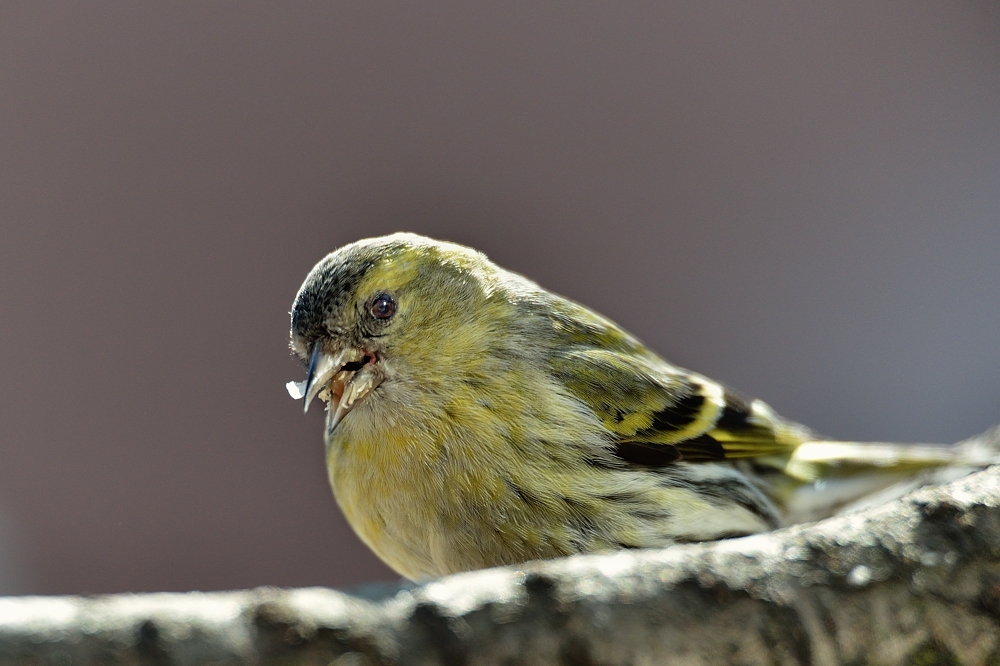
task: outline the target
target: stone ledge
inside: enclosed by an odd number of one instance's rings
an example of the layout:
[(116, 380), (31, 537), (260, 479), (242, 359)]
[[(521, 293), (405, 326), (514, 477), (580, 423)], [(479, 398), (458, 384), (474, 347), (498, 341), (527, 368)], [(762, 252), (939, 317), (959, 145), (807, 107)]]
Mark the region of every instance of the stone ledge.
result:
[(420, 586), (399, 586), (378, 597), (317, 588), (290, 590), (268, 589), (220, 593), (0, 598), (0, 663), (5, 665), (212, 664), (308, 664), (344, 666), (367, 664), (827, 664), (1000, 663), (1000, 465), (941, 486), (928, 487), (874, 509), (746, 538), (600, 556), (581, 556), (455, 575)]

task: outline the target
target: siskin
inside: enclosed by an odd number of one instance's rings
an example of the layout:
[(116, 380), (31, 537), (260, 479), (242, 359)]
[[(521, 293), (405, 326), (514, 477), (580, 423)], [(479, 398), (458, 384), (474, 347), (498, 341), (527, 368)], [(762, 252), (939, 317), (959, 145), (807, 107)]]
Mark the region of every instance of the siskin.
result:
[(289, 382), (289, 391), (307, 407), (316, 396), (328, 404), (325, 434), (327, 471), (339, 506), (358, 535), (381, 559), (404, 576), (418, 580), (461, 571), (542, 558), (737, 537), (827, 516), (867, 497), (877, 499), (929, 481), (933, 470), (954, 472), (995, 462), (996, 454), (973, 441), (957, 446), (832, 442), (776, 415), (764, 402), (743, 398), (715, 381), (667, 363), (615, 323), (490, 262), (481, 252), (408, 233), (354, 242), (328, 255), (311, 270), (295, 299), (291, 316), (291, 348), (309, 369), (306, 382)]

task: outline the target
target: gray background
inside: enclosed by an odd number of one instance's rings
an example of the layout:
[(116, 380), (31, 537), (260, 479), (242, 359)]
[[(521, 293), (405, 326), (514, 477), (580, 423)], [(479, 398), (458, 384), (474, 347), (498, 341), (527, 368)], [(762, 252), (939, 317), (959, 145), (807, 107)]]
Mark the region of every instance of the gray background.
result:
[(233, 588), (260, 585), (341, 585), (393, 577), (350, 533), (333, 502), (323, 470), (320, 409), (304, 417), (282, 385), (305, 374), (287, 352), (287, 312), (306, 271), (326, 252), (360, 237), (407, 229), (474, 245), (499, 262), (615, 318), (673, 361), (716, 377), (833, 437), (955, 441), (1000, 420), (1000, 15), (996, 1), (852, 2), (652, 2), (104, 3), (2, 3), (0, 13), (0, 592), (59, 593)]

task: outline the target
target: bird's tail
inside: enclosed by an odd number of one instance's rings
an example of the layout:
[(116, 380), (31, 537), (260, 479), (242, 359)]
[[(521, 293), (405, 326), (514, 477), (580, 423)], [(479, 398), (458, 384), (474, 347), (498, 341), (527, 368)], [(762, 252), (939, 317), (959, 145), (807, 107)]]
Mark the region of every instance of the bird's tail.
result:
[(856, 510), (886, 502), (923, 485), (945, 483), (987, 466), (1000, 463), (1000, 424), (982, 434), (956, 444), (901, 444), (874, 442), (807, 441), (797, 447), (784, 467), (785, 478), (790, 479), (783, 493), (787, 522), (794, 523), (820, 519), (836, 513)]

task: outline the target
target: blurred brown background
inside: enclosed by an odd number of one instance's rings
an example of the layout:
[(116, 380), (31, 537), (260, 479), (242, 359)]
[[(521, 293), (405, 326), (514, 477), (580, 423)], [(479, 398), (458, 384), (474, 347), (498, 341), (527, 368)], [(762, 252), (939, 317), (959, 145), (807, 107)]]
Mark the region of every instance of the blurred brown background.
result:
[(474, 245), (496, 260), (615, 318), (673, 361), (714, 376), (833, 437), (921, 440), (960, 440), (1000, 419), (1000, 3), (982, 0), (915, 2), (452, 2), (331, 3), (2, 3), (0, 14), (0, 592), (65, 593), (348, 584), (394, 577), (350, 534), (331, 497), (323, 470), (320, 409), (304, 417), (283, 386), (305, 374), (287, 352), (287, 310), (306, 272), (326, 252), (360, 237), (407, 229)]

